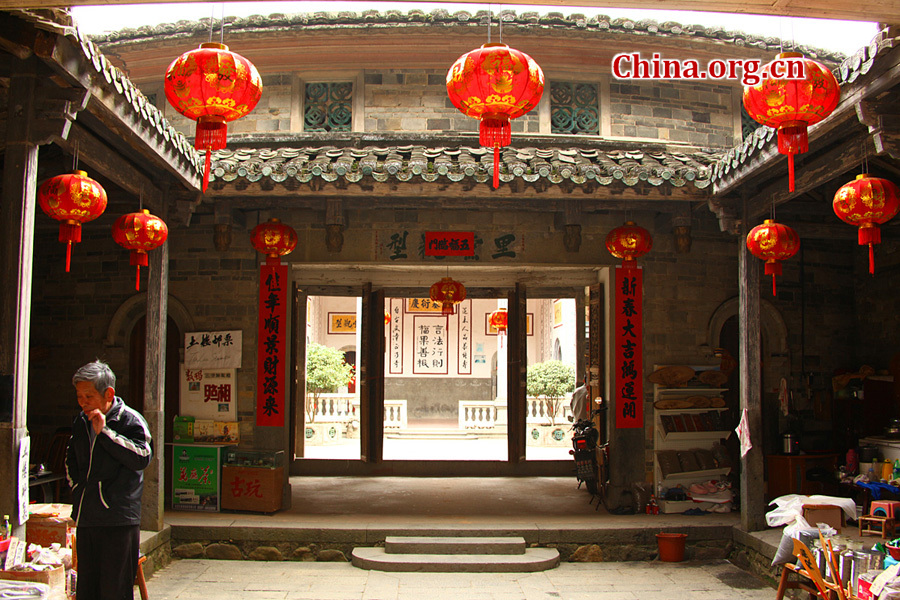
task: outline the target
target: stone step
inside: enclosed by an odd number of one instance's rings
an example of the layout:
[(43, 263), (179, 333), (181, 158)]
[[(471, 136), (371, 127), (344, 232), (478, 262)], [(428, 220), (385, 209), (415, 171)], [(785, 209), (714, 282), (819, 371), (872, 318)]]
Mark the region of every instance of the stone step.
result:
[(352, 564), (358, 568), (389, 572), (449, 572), (453, 573), (496, 572), (534, 572), (552, 569), (559, 565), (560, 556), (557, 550), (548, 548), (529, 548), (522, 554), (511, 555), (461, 554), (387, 554), (384, 548), (355, 548), (352, 553)]
[(404, 430), (390, 431), (385, 433), (385, 437), (389, 439), (437, 439), (441, 440), (462, 439), (476, 439), (479, 437), (477, 434), (460, 430), (450, 429), (435, 429), (431, 430), (425, 429), (416, 429), (414, 430)]
[(414, 536), (386, 536), (385, 541), (385, 552), (389, 554), (476, 555), (521, 555), (525, 553), (526, 545), (523, 537), (436, 537)]

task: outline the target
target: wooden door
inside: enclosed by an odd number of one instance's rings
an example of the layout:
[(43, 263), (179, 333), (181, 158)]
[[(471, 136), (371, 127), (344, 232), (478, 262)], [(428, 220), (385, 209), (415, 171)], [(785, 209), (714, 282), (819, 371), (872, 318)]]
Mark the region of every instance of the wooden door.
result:
[(360, 446), (361, 458), (364, 462), (377, 463), (383, 460), (384, 410), (384, 355), (385, 351), (384, 312), (385, 295), (383, 290), (372, 291), (372, 287), (369, 283), (364, 286), (362, 296), (362, 317), (360, 347), (357, 354), (359, 363), (357, 378), (360, 395)]
[(289, 447), (293, 449), (294, 458), (302, 458), (304, 454), (305, 443), (306, 361), (306, 338), (307, 306), (308, 294), (293, 281), (292, 286), (292, 305), (291, 332), (292, 348), (291, 353), (294, 358), (290, 370), (291, 389), (290, 393), (291, 413), (294, 417), (294, 426), (290, 431)]
[(524, 284), (517, 283), (514, 290), (508, 294), (508, 320), (507, 391), (508, 425), (507, 435), (508, 447), (508, 461), (512, 463), (524, 462), (526, 455), (526, 387), (527, 366), (526, 289)]

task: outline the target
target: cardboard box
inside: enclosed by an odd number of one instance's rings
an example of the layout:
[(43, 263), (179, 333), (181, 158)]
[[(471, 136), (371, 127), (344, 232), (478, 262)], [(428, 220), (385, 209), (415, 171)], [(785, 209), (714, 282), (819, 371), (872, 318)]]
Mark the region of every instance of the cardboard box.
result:
[(221, 505), (222, 509), (251, 511), (269, 513), (282, 509), (283, 467), (268, 468), (264, 467), (249, 467), (225, 465), (222, 469), (222, 495)]
[(75, 523), (71, 518), (72, 506), (68, 504), (34, 504), (29, 506), (30, 515), (26, 525), (26, 541), (30, 544), (36, 544), (47, 548), (53, 543), (59, 543), (62, 547), (72, 548), (72, 535), (75, 529)]
[(811, 526), (815, 526), (819, 523), (824, 523), (832, 527), (840, 534), (843, 523), (843, 511), (840, 507), (832, 505), (821, 505), (803, 504), (803, 517)]
[(64, 567), (60, 566), (52, 569), (41, 571), (31, 571), (27, 570), (19, 571), (0, 571), (0, 580), (9, 580), (45, 584), (49, 586), (50, 590), (47, 600), (65, 600), (66, 596), (66, 576)]

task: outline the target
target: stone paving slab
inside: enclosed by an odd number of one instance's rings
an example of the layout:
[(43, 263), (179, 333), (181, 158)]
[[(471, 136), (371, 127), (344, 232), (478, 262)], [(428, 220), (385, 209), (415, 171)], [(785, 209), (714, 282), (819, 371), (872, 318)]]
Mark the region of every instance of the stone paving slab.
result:
[(462, 574), (440, 573), (388, 573), (359, 570), (347, 563), (330, 563), (219, 561), (203, 559), (176, 561), (152, 576), (147, 583), (152, 600), (397, 600), (551, 600), (771, 600), (775, 591), (763, 581), (723, 560), (668, 563), (659, 562), (563, 563), (556, 569), (538, 573), (472, 573)]

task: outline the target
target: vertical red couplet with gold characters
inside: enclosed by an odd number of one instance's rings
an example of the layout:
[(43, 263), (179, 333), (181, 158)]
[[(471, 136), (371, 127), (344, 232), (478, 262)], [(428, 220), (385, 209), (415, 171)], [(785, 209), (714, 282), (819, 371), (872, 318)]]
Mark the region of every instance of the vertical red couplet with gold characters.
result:
[(615, 368), (616, 428), (643, 428), (642, 324), (642, 269), (617, 266), (615, 270), (615, 321), (614, 344)]
[(287, 317), (287, 265), (275, 265), (261, 264), (259, 306), (257, 388), (257, 426), (268, 426), (283, 427), (285, 422), (285, 384)]

